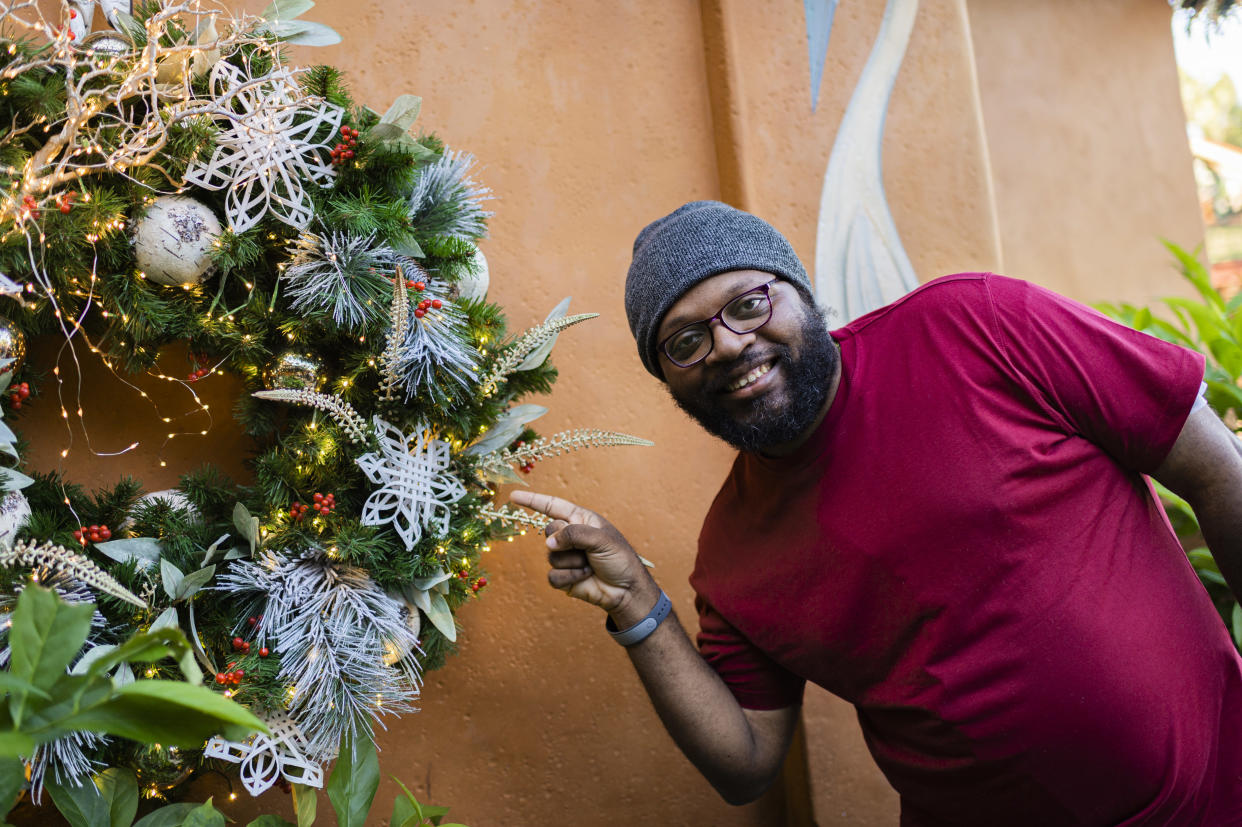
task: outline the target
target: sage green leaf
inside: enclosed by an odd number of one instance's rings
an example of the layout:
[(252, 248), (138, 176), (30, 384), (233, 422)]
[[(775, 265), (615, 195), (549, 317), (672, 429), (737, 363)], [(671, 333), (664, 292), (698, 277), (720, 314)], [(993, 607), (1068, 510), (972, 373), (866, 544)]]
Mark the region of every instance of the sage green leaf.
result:
[(186, 817), (199, 806), (196, 802), (181, 802), (165, 806), (148, 814), (133, 825), (133, 827), (180, 827), (184, 822)]
[(162, 558), (160, 562), (161, 578), (164, 589), (170, 599), (176, 600), (179, 589), (184, 578), (184, 573), (174, 564), (168, 560)]
[(320, 46), (334, 45), (341, 42), (341, 35), (329, 26), (318, 22), (298, 20), (273, 21), (264, 27), (279, 39), (291, 45)]
[(246, 827), (297, 827), (294, 824), (274, 815), (267, 814), (260, 816), (249, 823)]
[(399, 128), (403, 133), (408, 132), (420, 115), (422, 101), (421, 97), (409, 94), (404, 94), (397, 97), (392, 104), (381, 118), (380, 123), (393, 125)]
[(178, 589), (178, 600), (188, 599), (204, 587), (214, 575), (216, 568), (214, 564), (195, 571), (185, 576)]
[(95, 783), (108, 805), (110, 821), (110, 827), (130, 827), (138, 809), (139, 797), (136, 777), (130, 769), (118, 767), (111, 767), (96, 776)]
[(8, 732), (0, 732), (0, 759), (13, 759), (31, 754), (37, 745), (33, 738), (21, 732), (12, 731)]
[(89, 782), (76, 786), (70, 783), (61, 783), (53, 777), (45, 779), (44, 789), (50, 793), (53, 802), (60, 812), (73, 827), (100, 827), (111, 823), (108, 804), (95, 786)]
[(392, 817), (389, 822), (390, 827), (421, 827), (423, 820), (415, 805), (410, 800), (403, 796), (398, 796), (394, 801)]
[(406, 234), (390, 242), (390, 246), (399, 254), (412, 258), (422, 258), (425, 253), (412, 235)]
[(335, 766), (326, 786), (326, 792), (337, 816), (339, 827), (363, 827), (379, 784), (379, 767), (376, 747), (373, 741), (366, 739), (351, 744), (343, 737)]
[(450, 641), (456, 642), (456, 628), (451, 611), (443, 595), (433, 592), (430, 596), (430, 610), (425, 613), (434, 626)]
[(1231, 617), (1231, 627), (1236, 646), (1242, 646), (1242, 605), (1235, 603), (1232, 610)]
[(259, 520), (251, 515), (242, 503), (236, 503), (233, 514), (234, 524), (241, 536), (249, 542), (252, 556), (259, 545), (260, 539)]
[(176, 622), (176, 610), (170, 608), (161, 615), (148, 631), (135, 633), (131, 638), (119, 646), (92, 659), (87, 668), (87, 674), (100, 675), (109, 671), (115, 666), (124, 662), (154, 662), (170, 656), (175, 657), (186, 678), (192, 683), (201, 683), (201, 672), (194, 661), (192, 650), (182, 631), (174, 625), (169, 625), (166, 617), (172, 612), (172, 623)]
[(182, 823), (182, 827), (225, 827), (225, 816), (214, 808), (211, 797), (206, 802), (190, 811)]
[(33, 479), (11, 468), (0, 468), (0, 489), (7, 492), (22, 489), (34, 483)]
[[(515, 371), (522, 371), (536, 368), (543, 364), (551, 352), (560, 334), (558, 333), (530, 352), (515, 369)], [(549, 313), (545, 320), (546, 323), (567, 315), (571, 299), (568, 295)]]
[(145, 26), (141, 24), (129, 13), (116, 8), (114, 12), (116, 28), (128, 36), (131, 41), (136, 41), (140, 34), (145, 38)]
[(297, 821), (297, 827), (310, 827), (316, 819), (317, 807), (317, 794), (315, 788), (295, 783), (291, 785), (295, 813)]
[(141, 742), (152, 742), (182, 746), (201, 746), (202, 741), (214, 734), (221, 734), (229, 740), (241, 740), (255, 731), (267, 732), (266, 726), (247, 709), (202, 686), (191, 685), (183, 682), (153, 679), (137, 681), (116, 690), (112, 697), (73, 717), (73, 723), (78, 728), (115, 734)]
[(147, 631), (156, 631), (162, 629), (180, 629), (178, 614), (176, 608), (170, 606), (163, 610), (159, 616), (152, 623)]
[(115, 689), (119, 689), (135, 681), (136, 677), (132, 668), (129, 664), (123, 663), (117, 669), (112, 679), (112, 684)]
[(14, 805), (25, 784), (25, 766), (23, 761), (15, 757), (0, 758), (0, 813), (7, 813)]
[(485, 481), (500, 484), (519, 484), (530, 487), (528, 483), (511, 467), (506, 465), (499, 465), (497, 466), (490, 466), (480, 469), (480, 474)]
[(147, 569), (159, 562), (163, 551), (161, 544), (157, 539), (148, 537), (137, 537), (103, 542), (94, 544), (95, 548), (110, 558), (122, 563), (132, 561), (142, 569)]
[[(46, 690), (62, 678), (68, 665), (80, 651), (86, 638), (94, 611), (94, 604), (70, 605), (61, 600), (53, 591), (32, 584), (23, 589), (12, 617), (9, 639), (11, 649), (10, 670), (14, 677)], [(20, 727), (28, 696), (24, 693), (10, 694), (10, 709), (15, 725)]]
[(477, 440), (465, 453), (472, 455), (484, 455), (504, 448), (517, 439), (528, 424), (547, 413), (548, 408), (532, 404), (523, 404), (512, 407), (499, 416), (494, 425)]
[(269, 21), (282, 20), (291, 20), (296, 18), (313, 8), (315, 4), (312, 0), (274, 0), (259, 14), (262, 18)]

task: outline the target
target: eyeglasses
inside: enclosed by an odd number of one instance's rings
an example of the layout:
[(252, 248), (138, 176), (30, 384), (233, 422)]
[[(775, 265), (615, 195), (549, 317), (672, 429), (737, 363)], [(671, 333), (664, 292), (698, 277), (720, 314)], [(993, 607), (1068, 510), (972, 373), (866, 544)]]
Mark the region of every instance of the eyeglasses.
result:
[(671, 363), (678, 367), (687, 368), (704, 360), (711, 352), (714, 346), (714, 339), (711, 329), (712, 322), (719, 320), (725, 328), (736, 334), (745, 334), (759, 329), (770, 320), (772, 313), (770, 286), (779, 279), (772, 280), (732, 298), (712, 317), (683, 326), (662, 340), (658, 346)]

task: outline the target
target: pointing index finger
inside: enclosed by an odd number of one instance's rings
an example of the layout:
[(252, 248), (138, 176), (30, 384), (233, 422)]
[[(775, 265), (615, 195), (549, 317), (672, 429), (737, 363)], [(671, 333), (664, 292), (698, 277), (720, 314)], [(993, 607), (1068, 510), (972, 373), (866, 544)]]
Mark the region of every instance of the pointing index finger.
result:
[(567, 500), (549, 495), (525, 490), (515, 490), (510, 493), (510, 500), (518, 505), (530, 508), (556, 520), (562, 520), (568, 523), (598, 525), (598, 518), (594, 513)]

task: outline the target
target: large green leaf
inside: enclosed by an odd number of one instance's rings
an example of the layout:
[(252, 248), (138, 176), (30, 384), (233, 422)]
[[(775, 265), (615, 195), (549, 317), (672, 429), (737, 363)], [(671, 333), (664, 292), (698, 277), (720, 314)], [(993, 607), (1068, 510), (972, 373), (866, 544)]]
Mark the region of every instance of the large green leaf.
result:
[(259, 15), (266, 20), (292, 20), (314, 7), (315, 3), (311, 0), (273, 0)]
[(0, 690), (6, 693), (17, 692), (24, 692), (32, 694), (40, 698), (47, 700), (51, 700), (51, 695), (28, 681), (20, 678), (7, 671), (0, 671)]
[(190, 812), (182, 823), (182, 827), (225, 827), (226, 820), (224, 815), (214, 808), (211, 798)]
[(52, 778), (47, 778), (43, 787), (50, 793), (53, 802), (60, 812), (73, 827), (102, 827), (111, 823), (108, 804), (97, 788), (88, 781), (78, 786), (66, 783), (61, 783)]
[[(171, 626), (158, 626), (154, 624), (148, 631), (136, 633), (124, 643), (92, 661), (87, 674), (102, 675), (121, 662), (154, 662), (170, 656), (175, 657), (184, 676), (189, 683), (202, 684), (202, 673), (194, 658), (192, 649), (180, 628)], [(161, 617), (172, 611), (175, 619), (175, 611), (170, 608)]]
[(110, 558), (119, 562), (124, 563), (132, 560), (140, 568), (147, 569), (159, 562), (162, 554), (162, 546), (156, 538), (146, 537), (137, 537), (108, 541), (94, 544), (97, 549)]
[(35, 739), (24, 733), (13, 731), (0, 732), (0, 759), (13, 759), (31, 754), (37, 745)]
[(269, 814), (260, 816), (248, 823), (247, 827), (295, 827), (297, 826), (280, 817)]
[[(61, 600), (53, 591), (34, 585), (23, 588), (13, 615), (9, 636), (11, 651), (10, 670), (17, 679), (27, 681), (42, 689), (48, 689), (63, 676), (68, 665), (81, 649), (86, 638), (94, 611), (94, 604), (70, 605)], [(10, 709), (14, 722), (20, 727), (28, 696), (19, 692), (10, 695)]]
[(214, 564), (197, 570), (185, 576), (177, 591), (177, 600), (185, 600), (192, 596), (204, 587), (214, 575), (216, 568)]
[(326, 792), (337, 815), (339, 827), (363, 827), (379, 784), (379, 767), (376, 746), (371, 739), (350, 743), (343, 737), (335, 766), (326, 786)]
[(402, 94), (396, 98), (380, 119), (380, 124), (387, 124), (395, 126), (404, 132), (408, 132), (418, 118), (421, 111), (422, 97), (410, 94)]
[(139, 796), (136, 778), (133, 772), (126, 768), (110, 767), (98, 775), (95, 780), (96, 785), (108, 805), (110, 822), (110, 827), (130, 827), (138, 808)]
[(317, 797), (316, 788), (294, 783), (292, 787), (292, 795), (297, 823), (297, 827), (311, 827), (316, 819), (317, 811)]
[(254, 731), (267, 731), (265, 725), (247, 709), (206, 688), (177, 681), (141, 680), (118, 689), (112, 697), (75, 716), (71, 721), (78, 728), (110, 733), (141, 742), (154, 742), (184, 746), (201, 746), (202, 741), (214, 734), (221, 734), (230, 740), (241, 740)]
[(234, 524), (241, 536), (248, 541), (252, 556), (260, 544), (260, 536), (259, 521), (257, 517), (252, 516), (242, 503), (237, 503), (234, 508), (233, 515)]
[(17, 757), (0, 758), (0, 814), (7, 813), (12, 807), (25, 784), (25, 763)]
[(198, 808), (199, 804), (192, 802), (180, 802), (165, 806), (145, 816), (133, 825), (133, 827), (180, 827), (191, 812)]

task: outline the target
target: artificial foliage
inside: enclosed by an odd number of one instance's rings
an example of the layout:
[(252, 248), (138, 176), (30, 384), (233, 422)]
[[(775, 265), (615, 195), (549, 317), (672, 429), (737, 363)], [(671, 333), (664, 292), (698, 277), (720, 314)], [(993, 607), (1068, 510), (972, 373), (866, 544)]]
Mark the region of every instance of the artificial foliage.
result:
[[(485, 234), (489, 191), (475, 180), (475, 160), (431, 135), (411, 134), (421, 101), (404, 95), (381, 114), (355, 102), (341, 73), (331, 67), (291, 68), (282, 46), (334, 42), (335, 32), (301, 18), (310, 0), (277, 0), (260, 15), (234, 15), (196, 0), (150, 0), (125, 13), (115, 4), (75, 0), (55, 19), (35, 0), (0, 1), (0, 204), (0, 407), (12, 428), (0, 422), (0, 489), (0, 611), (14, 604), (34, 575), (48, 577), (64, 602), (93, 605), (97, 620), (64, 666), (77, 671), (137, 634), (181, 630), (194, 658), (149, 659), (146, 680), (194, 680), (200, 670), (213, 691), (249, 707), (281, 733), (213, 743), (211, 755), (244, 765), (262, 750), (299, 769), (294, 782), (305, 783), (344, 743), (368, 745), (385, 716), (413, 709), (424, 672), (441, 666), (459, 634), (456, 610), (487, 586), (483, 555), (493, 542), (542, 523), (537, 515), (491, 504), (497, 484), (516, 482), (540, 460), (584, 447), (643, 444), (633, 437), (591, 428), (541, 439), (529, 426), (545, 409), (517, 400), (549, 389), (556, 375), (547, 358), (559, 334), (591, 314), (569, 315), (567, 301), (523, 335), (510, 336), (500, 307), (459, 290), (481, 264), (476, 242)], [(24, 361), (24, 341), (43, 334), (62, 338), (85, 370), (150, 374), (177, 385), (204, 409), (194, 387), (231, 372), (245, 385), (232, 413), (253, 441), (250, 481), (233, 481), (211, 466), (186, 470), (176, 490), (147, 494), (135, 478), (89, 493), (53, 470), (26, 467), (19, 434), (23, 415), (69, 417), (75, 389), (54, 369)], [(50, 771), (62, 796), (107, 766), (132, 772), (146, 795), (171, 796), (200, 763), (201, 744), (174, 754), (103, 732), (23, 753), (39, 788)], [(173, 343), (188, 344), (189, 360), (182, 376), (161, 375), (156, 360)], [(254, 770), (246, 787), (255, 793), (291, 775)]]

